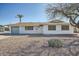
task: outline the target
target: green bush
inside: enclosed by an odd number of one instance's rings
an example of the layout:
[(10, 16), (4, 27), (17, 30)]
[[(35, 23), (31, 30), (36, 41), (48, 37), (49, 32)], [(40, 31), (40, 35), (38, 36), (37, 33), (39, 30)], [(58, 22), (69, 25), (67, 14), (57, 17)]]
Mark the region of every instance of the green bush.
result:
[(63, 45), (62, 41), (56, 39), (54, 40), (48, 40), (48, 43), (49, 47), (54, 47), (58, 48), (63, 46)]

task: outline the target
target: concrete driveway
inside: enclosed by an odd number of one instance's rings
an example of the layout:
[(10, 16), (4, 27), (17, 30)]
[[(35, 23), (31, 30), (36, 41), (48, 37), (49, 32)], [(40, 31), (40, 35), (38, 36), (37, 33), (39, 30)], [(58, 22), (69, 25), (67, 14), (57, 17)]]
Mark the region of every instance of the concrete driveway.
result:
[(11, 36), (4, 35), (0, 35), (0, 40), (3, 39), (11, 37)]

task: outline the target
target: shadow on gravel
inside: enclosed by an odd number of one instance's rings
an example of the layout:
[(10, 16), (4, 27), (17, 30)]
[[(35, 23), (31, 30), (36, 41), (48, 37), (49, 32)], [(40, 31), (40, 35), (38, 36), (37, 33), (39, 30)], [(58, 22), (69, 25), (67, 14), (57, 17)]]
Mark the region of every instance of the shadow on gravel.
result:
[(29, 37), (78, 37), (77, 34), (61, 34), (51, 35), (47, 35), (40, 34), (36, 35), (29, 35)]
[(77, 34), (52, 34), (48, 35), (40, 34), (0, 34), (0, 35), (9, 36), (23, 36), (36, 37), (78, 37)]

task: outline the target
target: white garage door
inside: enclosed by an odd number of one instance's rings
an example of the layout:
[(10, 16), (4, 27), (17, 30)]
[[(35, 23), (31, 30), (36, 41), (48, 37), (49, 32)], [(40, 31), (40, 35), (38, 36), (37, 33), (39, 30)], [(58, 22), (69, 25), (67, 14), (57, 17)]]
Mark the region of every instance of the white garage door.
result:
[(19, 34), (19, 27), (18, 26), (15, 26), (11, 27), (11, 34)]

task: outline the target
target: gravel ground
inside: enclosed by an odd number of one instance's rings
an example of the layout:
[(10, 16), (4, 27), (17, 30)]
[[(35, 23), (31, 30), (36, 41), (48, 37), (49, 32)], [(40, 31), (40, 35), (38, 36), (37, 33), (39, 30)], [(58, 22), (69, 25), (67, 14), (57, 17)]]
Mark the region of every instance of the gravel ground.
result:
[[(58, 37), (54, 36), (53, 37), (51, 36), (52, 37), (46, 36), (41, 36), (43, 37), (39, 36), (25, 35), (16, 35), (18, 36), (13, 35), (11, 36), (7, 35), (6, 38), (2, 39), (4, 38), (0, 39), (0, 56), (78, 56), (79, 54), (79, 38), (77, 37), (68, 37), (58, 36), (60, 37), (56, 36)], [(58, 39), (62, 41), (64, 44), (64, 46), (60, 48), (54, 48), (48, 47), (48, 42), (47, 41), (51, 39), (54, 39), (52, 40), (57, 39)], [(1, 36), (6, 37), (4, 35), (0, 35), (1, 38)]]

